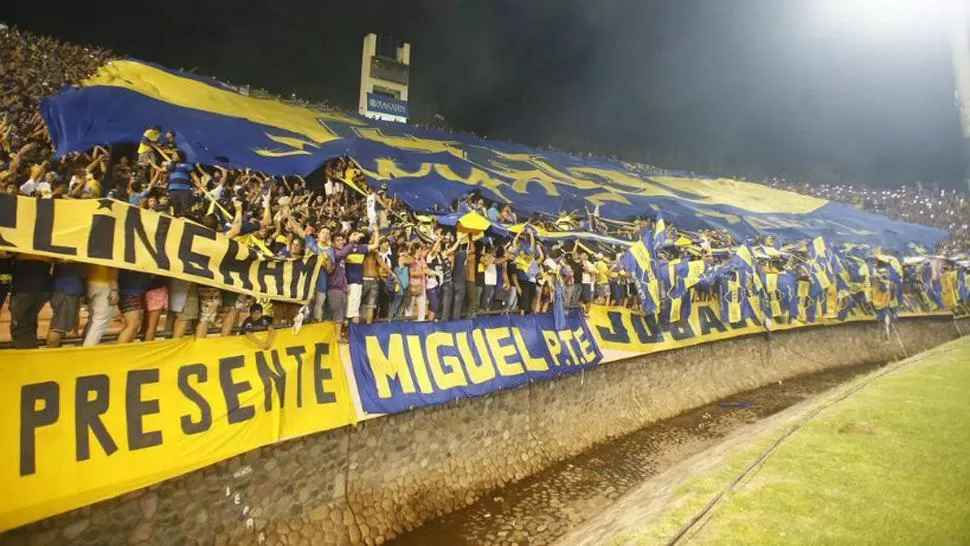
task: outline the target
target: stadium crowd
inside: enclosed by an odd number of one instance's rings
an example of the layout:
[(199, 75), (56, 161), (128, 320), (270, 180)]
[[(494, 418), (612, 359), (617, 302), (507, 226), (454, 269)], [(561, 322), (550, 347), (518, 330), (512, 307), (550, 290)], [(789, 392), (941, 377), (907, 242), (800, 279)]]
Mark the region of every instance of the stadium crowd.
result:
[[(98, 147), (88, 152), (55, 158), (39, 109), (39, 101), (66, 83), (83, 80), (113, 56), (108, 52), (64, 43), (4, 27), (0, 31), (0, 103), (0, 185), (5, 193), (54, 199), (115, 198), (139, 207), (195, 221), (268, 255), (295, 259), (309, 253), (320, 255), (323, 264), (307, 306), (260, 299), (183, 280), (52, 259), (37, 255), (0, 253), (0, 310), (8, 301), (13, 347), (37, 348), (38, 317), (45, 306), (52, 308), (45, 345), (59, 347), (66, 336), (78, 335), (85, 346), (99, 344), (119, 313), (122, 325), (115, 338), (121, 343), (167, 335), (172, 337), (243, 334), (268, 347), (275, 329), (324, 320), (335, 321), (339, 336), (346, 323), (385, 320), (452, 320), (487, 314), (548, 312), (556, 305), (587, 310), (592, 303), (640, 307), (637, 285), (621, 259), (626, 246), (589, 242), (543, 240), (539, 233), (576, 230), (632, 241), (645, 231), (658, 234), (652, 217), (622, 223), (600, 217), (596, 209), (556, 217), (524, 216), (508, 205), (491, 202), (473, 191), (451, 205), (450, 211), (414, 211), (370, 181), (350, 157), (334, 157), (323, 166), (321, 179), (309, 181), (299, 176), (273, 177), (256, 172), (190, 164), (178, 146), (178, 127), (148, 127), (137, 146)], [(891, 192), (805, 184), (788, 189), (850, 203), (894, 217), (941, 227), (952, 234), (945, 248), (967, 248), (967, 204), (963, 196), (943, 191), (933, 194), (902, 188)], [(736, 242), (725, 231), (680, 232), (672, 225), (661, 229), (665, 243), (656, 258), (670, 262), (683, 258), (702, 260), (711, 268), (729, 262)], [(520, 226), (506, 237), (436, 222), (437, 213), (476, 214), (492, 223)], [(766, 269), (800, 268), (805, 260), (792, 253), (759, 255)], [(713, 288), (700, 284), (692, 297), (711, 298)]]

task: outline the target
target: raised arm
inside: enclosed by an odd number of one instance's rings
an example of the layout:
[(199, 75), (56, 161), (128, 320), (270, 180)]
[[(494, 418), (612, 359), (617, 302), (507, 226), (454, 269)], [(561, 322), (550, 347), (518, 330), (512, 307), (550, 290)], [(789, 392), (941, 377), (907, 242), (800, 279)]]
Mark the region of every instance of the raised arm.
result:
[(267, 228), (272, 227), (274, 223), (271, 211), (270, 201), (270, 197), (271, 193), (263, 196), (262, 201), (263, 210), (260, 225), (261, 228)]
[(242, 224), (242, 203), (235, 199), (233, 202), (235, 208), (232, 226), (230, 228), (225, 234), (229, 237), (235, 237), (241, 232)]

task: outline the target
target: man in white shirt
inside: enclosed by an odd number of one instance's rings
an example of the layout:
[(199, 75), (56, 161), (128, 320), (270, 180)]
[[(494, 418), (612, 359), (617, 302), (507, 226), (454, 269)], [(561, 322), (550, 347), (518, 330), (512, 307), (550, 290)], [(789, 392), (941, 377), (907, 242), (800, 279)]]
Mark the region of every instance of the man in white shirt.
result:
[(36, 194), (44, 198), (50, 197), (52, 190), (52, 186), (56, 179), (56, 175), (52, 172), (48, 172), (41, 181), (36, 184)]
[(29, 179), (21, 185), (19, 189), (19, 194), (27, 196), (34, 196), (37, 192), (37, 183), (33, 179)]
[(328, 176), (324, 185), (325, 196), (330, 197), (334, 194), (334, 189), (335, 185), (333, 181)]
[(373, 190), (367, 191), (367, 219), (368, 229), (372, 232), (377, 230), (377, 195)]

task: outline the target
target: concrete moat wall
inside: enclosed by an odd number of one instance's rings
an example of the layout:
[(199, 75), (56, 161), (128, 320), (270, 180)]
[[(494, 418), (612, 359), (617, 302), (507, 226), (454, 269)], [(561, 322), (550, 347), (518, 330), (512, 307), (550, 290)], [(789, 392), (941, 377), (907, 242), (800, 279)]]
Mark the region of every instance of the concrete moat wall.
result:
[[(898, 324), (900, 338), (885, 342), (880, 326), (870, 323), (803, 329), (775, 334), (770, 341), (764, 336), (747, 337), (609, 363), (586, 373), (445, 406), (374, 419), (352, 426), (255, 450), (182, 477), (1, 534), (0, 544), (379, 544), (433, 518), (470, 503), (488, 491), (524, 477), (590, 446), (733, 394), (792, 377), (831, 368), (883, 362), (904, 357), (900, 341), (909, 356), (957, 337), (957, 326), (952, 319), (907, 319)], [(970, 333), (970, 319), (959, 324), (961, 331)]]

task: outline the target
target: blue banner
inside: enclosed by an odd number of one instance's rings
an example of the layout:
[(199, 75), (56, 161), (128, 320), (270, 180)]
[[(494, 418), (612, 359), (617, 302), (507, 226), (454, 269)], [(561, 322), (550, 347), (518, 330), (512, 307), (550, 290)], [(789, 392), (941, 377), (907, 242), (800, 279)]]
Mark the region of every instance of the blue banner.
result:
[(480, 396), (501, 390), (518, 387), (533, 381), (574, 373), (599, 363), (603, 357), (580, 314), (574, 311), (565, 317), (565, 328), (557, 330), (553, 314), (485, 317), (442, 323), (422, 322), (418, 323), (396, 322), (365, 325), (352, 324), (350, 329), (351, 359), (363, 409), (369, 413), (396, 413), (419, 407), (443, 404), (456, 399)]
[(367, 109), (369, 112), (394, 116), (408, 118), (408, 105), (407, 101), (371, 92), (367, 95)]
[(357, 115), (317, 111), (299, 105), (245, 96), (215, 81), (137, 61), (125, 60), (111, 62), (78, 87), (73, 87), (43, 101), (41, 109), (58, 155), (91, 149), (95, 145), (139, 141), (145, 129), (155, 124), (177, 131), (177, 142), (192, 162), (238, 168), (248, 168), (275, 175), (309, 174), (330, 158), (341, 155), (354, 157), (372, 181), (389, 184), (389, 193), (416, 210), (430, 210), (434, 204), (445, 209), (472, 190), (498, 203), (512, 203), (520, 212), (554, 214), (598, 208), (603, 218), (629, 219), (662, 211), (666, 221), (686, 230), (724, 229), (741, 241), (766, 233), (786, 242), (823, 236), (832, 243), (855, 242), (906, 252), (912, 242), (930, 249), (946, 236), (944, 231), (920, 225), (899, 222), (845, 205), (738, 180), (665, 174), (640, 164), (536, 150), (525, 146), (424, 129), (401, 123), (372, 120)]

